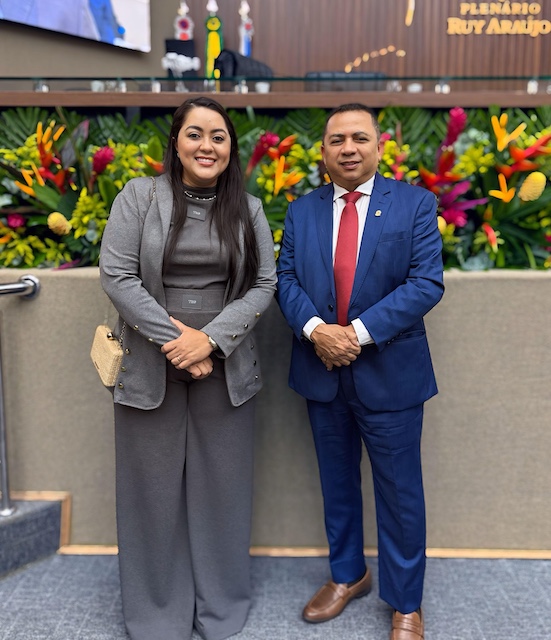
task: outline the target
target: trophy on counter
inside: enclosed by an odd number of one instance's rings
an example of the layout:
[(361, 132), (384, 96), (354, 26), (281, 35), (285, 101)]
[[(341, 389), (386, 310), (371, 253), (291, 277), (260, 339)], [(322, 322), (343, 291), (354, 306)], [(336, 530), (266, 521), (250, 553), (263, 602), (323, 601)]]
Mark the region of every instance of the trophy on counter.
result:
[(181, 1), (177, 14), (174, 21), (174, 39), (165, 39), (165, 49), (166, 53), (161, 62), (162, 68), (168, 71), (169, 77), (178, 79), (175, 85), (175, 90), (179, 92), (186, 92), (188, 91), (182, 78), (196, 76), (201, 64), (199, 58), (195, 56), (195, 45), (193, 37), (194, 33), (194, 22), (189, 13), (189, 7), (185, 1)]
[(247, 57), (251, 56), (252, 50), (252, 36), (254, 35), (254, 31), (252, 19), (249, 17), (250, 7), (247, 0), (242, 0), (239, 12), (241, 19), (241, 23), (239, 27), (239, 53)]
[(182, 1), (176, 17), (174, 21), (175, 39), (182, 41), (188, 41), (193, 39), (194, 22), (189, 15), (189, 8), (186, 2)]
[(206, 8), (209, 13), (205, 24), (206, 30), (205, 61), (205, 67), (206, 87), (212, 89), (216, 88), (214, 80), (218, 80), (220, 76), (214, 65), (215, 60), (220, 54), (223, 48), (223, 42), (222, 23), (220, 19), (217, 15), (218, 7), (216, 0), (208, 0)]

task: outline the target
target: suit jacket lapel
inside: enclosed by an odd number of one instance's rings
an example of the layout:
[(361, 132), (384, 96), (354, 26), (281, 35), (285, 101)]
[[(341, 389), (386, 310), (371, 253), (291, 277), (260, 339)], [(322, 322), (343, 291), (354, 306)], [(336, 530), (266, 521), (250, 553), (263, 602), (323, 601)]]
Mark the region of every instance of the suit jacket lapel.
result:
[(333, 186), (331, 184), (323, 187), (319, 190), (320, 200), (319, 208), (315, 207), (314, 213), (317, 226), (318, 238), (320, 246), (320, 253), (323, 265), (327, 273), (327, 277), (330, 284), (333, 297), (335, 297), (335, 291), (332, 250), (333, 227)]
[(362, 287), (373, 258), (383, 228), (389, 214), (391, 202), (390, 190), (385, 179), (380, 174), (376, 174), (373, 190), (370, 200), (366, 221), (363, 233), (352, 293), (351, 296), (351, 303)]
[(156, 194), (152, 201), (147, 203), (147, 210), (144, 220), (142, 234), (142, 244), (140, 254), (140, 264), (142, 280), (150, 293), (160, 302), (164, 304), (165, 300), (162, 276), (162, 272), (164, 251), (169, 233), (172, 214), (173, 195), (171, 185), (165, 174), (156, 177)]

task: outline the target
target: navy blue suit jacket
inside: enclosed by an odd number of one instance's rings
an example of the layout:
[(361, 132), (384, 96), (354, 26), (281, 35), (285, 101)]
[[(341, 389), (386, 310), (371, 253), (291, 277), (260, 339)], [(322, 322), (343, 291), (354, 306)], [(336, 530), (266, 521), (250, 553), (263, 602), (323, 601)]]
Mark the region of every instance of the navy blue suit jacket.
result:
[[(436, 199), (430, 191), (376, 175), (361, 245), (349, 310), (349, 321), (360, 318), (376, 343), (363, 347), (360, 355), (351, 365), (356, 390), (363, 404), (372, 411), (389, 411), (405, 409), (422, 403), (436, 393), (437, 388), (422, 317), (441, 299), (444, 292), (441, 237), (437, 226)], [(319, 316), (327, 323), (336, 324), (336, 300), (332, 260), (333, 188), (332, 183), (318, 189), (290, 204), (285, 223), (285, 230), (278, 268), (278, 303), (294, 333), (289, 384), (294, 390), (308, 399), (324, 402), (333, 400), (338, 390), (338, 367), (329, 372), (315, 353), (312, 343), (301, 335), (304, 326), (313, 316)]]

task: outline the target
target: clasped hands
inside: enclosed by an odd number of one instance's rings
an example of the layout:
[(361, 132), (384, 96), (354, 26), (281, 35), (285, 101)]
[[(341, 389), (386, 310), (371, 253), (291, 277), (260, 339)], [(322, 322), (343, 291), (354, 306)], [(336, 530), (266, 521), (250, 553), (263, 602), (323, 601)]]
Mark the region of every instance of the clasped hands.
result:
[(352, 325), (344, 326), (336, 324), (322, 324), (315, 327), (310, 336), (311, 341), (313, 342), (316, 354), (322, 361), (329, 372), (335, 367), (347, 366), (357, 358), (361, 351), (361, 347), (356, 333)]
[(188, 371), (194, 379), (202, 379), (208, 377), (213, 369), (213, 362), (210, 356), (213, 350), (205, 333), (188, 326), (171, 316), (170, 317), (171, 322), (181, 331), (181, 335), (177, 338), (163, 345), (160, 349), (175, 368)]

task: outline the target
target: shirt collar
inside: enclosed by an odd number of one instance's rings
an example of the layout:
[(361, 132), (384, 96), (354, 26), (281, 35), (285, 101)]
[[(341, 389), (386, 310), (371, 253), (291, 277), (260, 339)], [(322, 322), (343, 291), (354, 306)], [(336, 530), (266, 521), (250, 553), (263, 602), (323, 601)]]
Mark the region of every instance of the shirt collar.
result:
[[(363, 183), (357, 187), (354, 191), (359, 192), (370, 197), (374, 188), (375, 174), (369, 180)], [(340, 198), (345, 194), (349, 192), (342, 187), (334, 183), (333, 184), (334, 190), (333, 199), (333, 203)]]

